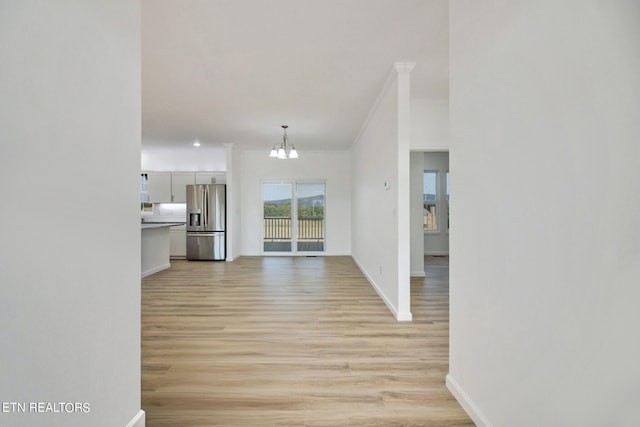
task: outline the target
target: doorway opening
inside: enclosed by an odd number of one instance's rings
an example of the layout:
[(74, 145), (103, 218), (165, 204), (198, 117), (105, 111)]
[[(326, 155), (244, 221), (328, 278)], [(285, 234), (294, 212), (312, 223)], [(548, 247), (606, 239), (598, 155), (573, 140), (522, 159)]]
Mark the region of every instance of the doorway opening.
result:
[(449, 256), (449, 197), (450, 193), (449, 176), (449, 151), (416, 151), (411, 153), (411, 265), (410, 269), (412, 277), (425, 277), (426, 269), (424, 260), (426, 256)]

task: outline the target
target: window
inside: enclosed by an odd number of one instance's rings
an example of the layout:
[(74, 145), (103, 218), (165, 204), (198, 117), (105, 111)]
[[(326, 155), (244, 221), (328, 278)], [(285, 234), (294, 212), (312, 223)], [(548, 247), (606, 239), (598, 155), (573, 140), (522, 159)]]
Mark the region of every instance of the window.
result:
[(437, 171), (425, 171), (423, 177), (423, 227), (425, 231), (438, 231), (438, 225), (437, 216), (438, 210)]
[(442, 170), (426, 170), (423, 175), (423, 228), (425, 232), (431, 233), (435, 233), (449, 230), (449, 196), (450, 192), (449, 181), (449, 172)]

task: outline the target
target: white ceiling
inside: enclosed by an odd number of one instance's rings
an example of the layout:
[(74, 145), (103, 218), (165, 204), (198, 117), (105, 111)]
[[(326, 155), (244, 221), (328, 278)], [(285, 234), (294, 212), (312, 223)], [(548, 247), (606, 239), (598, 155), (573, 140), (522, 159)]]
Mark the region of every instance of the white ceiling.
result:
[(412, 74), (412, 97), (443, 99), (448, 97), (448, 1), (441, 0), (142, 0), (142, 116), (143, 146), (185, 146), (198, 139), (205, 145), (233, 143), (242, 149), (268, 149), (282, 138), (281, 124), (289, 125), (288, 138), (300, 150), (347, 149), (357, 136), (361, 126), (396, 61), (414, 61), (418, 64)]

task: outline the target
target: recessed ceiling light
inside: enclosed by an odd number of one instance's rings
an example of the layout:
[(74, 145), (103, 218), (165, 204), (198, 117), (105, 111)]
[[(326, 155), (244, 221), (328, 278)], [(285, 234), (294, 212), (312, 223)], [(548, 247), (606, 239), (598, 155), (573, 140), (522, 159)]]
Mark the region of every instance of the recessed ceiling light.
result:
[(196, 147), (199, 147), (201, 145), (199, 141), (197, 140), (192, 144)]

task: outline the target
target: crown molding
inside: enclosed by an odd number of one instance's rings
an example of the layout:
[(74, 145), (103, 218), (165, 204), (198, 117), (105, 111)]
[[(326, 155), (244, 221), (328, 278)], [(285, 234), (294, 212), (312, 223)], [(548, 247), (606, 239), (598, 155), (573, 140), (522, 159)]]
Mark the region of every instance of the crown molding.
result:
[(408, 73), (412, 72), (416, 65), (416, 62), (395, 62), (394, 65), (395, 70), (399, 73)]

